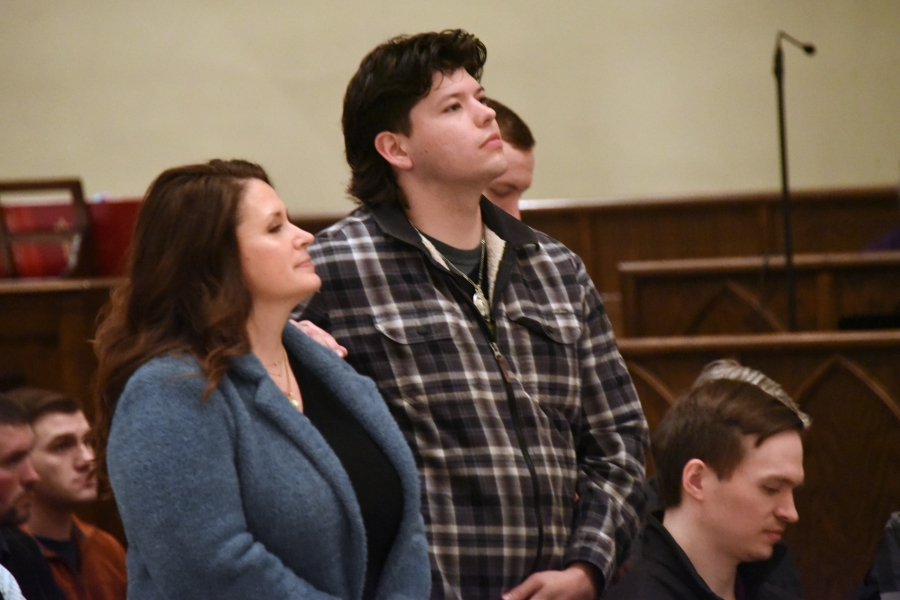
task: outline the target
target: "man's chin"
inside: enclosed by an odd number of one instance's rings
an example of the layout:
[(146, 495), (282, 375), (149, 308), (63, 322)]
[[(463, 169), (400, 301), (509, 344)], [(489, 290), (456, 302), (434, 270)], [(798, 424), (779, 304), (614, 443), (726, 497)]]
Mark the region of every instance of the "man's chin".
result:
[(17, 526), (27, 521), (30, 513), (30, 507), (22, 507), (14, 506), (1, 513), (0, 514), (0, 526)]
[(754, 562), (767, 560), (772, 557), (774, 550), (774, 545), (769, 545), (765, 546), (762, 546), (755, 551), (747, 555), (742, 562)]

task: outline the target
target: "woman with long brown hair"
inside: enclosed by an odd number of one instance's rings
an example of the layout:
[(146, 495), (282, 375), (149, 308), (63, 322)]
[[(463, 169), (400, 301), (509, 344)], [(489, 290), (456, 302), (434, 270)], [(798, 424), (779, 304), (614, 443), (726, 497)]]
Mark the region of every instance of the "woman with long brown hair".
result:
[(128, 595), (131, 600), (166, 598), (428, 598), (430, 577), (414, 459), (373, 383), (287, 322), (292, 308), (315, 292), (321, 284), (306, 251), (313, 237), (290, 223), (285, 209), (261, 167), (245, 161), (216, 161), (166, 170), (149, 187), (137, 220), (127, 283), (117, 290), (97, 334), (99, 420), (97, 424), (99, 467), (108, 473), (128, 539)]

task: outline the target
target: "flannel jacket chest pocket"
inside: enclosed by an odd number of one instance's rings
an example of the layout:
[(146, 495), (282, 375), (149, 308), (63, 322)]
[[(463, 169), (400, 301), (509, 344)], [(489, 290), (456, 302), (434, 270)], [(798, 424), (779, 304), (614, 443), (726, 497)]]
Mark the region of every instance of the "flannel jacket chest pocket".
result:
[(528, 395), (566, 440), (571, 434), (571, 421), (580, 412), (581, 371), (581, 361), (579, 357), (580, 341), (584, 328), (578, 314), (566, 307), (556, 309), (532, 304), (512, 305), (506, 315), (510, 323), (507, 351), (519, 384), (523, 386)]
[(524, 304), (517, 304), (508, 308), (507, 315), (510, 320), (547, 341), (569, 346), (576, 344), (581, 335), (582, 329), (582, 322), (570, 308), (562, 308), (554, 309), (547, 307)]
[(433, 303), (422, 302), (415, 305), (383, 307), (373, 311), (374, 327), (384, 336), (395, 343), (407, 346), (435, 341), (452, 339), (453, 331), (451, 326), (450, 315), (445, 314), (440, 306), (429, 306)]
[(382, 390), (386, 398), (399, 397), (407, 404), (421, 407), (428, 405), (430, 411), (440, 411), (439, 407), (464, 401), (469, 395), (459, 393), (460, 382), (472, 376), (471, 370), (467, 369), (459, 348), (459, 336), (465, 336), (464, 329), (454, 322), (455, 313), (433, 303), (393, 306), (388, 310), (381, 309), (373, 312), (374, 325), (380, 335), (383, 354), (376, 360), (385, 370), (379, 380), (388, 389)]

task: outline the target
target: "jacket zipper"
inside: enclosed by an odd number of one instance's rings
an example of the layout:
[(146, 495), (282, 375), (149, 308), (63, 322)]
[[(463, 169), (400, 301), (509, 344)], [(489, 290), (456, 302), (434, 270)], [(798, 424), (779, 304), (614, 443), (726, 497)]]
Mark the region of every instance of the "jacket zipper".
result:
[[(452, 283), (451, 288), (455, 288), (465, 303), (469, 305), (488, 343), (497, 363), (505, 384), (508, 406), (518, 445), (526, 465), (532, 484), (533, 506), (537, 527), (538, 540), (536, 552), (531, 569), (532, 573), (536, 572), (542, 556), (544, 541), (544, 527), (540, 496), (540, 482), (525, 438), (524, 427), (506, 360), (496, 343), (493, 313), (493, 303), (490, 303), (491, 319), (490, 323), (481, 316), (470, 297), (463, 287), (459, 278), (429, 256), (431, 264), (438, 267), (439, 271), (446, 275)], [(501, 266), (494, 284), (494, 290), (488, 292), (491, 298), (496, 293), (505, 262), (501, 258)], [(504, 274), (508, 274), (509, 266), (506, 262), (507, 269)]]
[(524, 425), (518, 409), (518, 405), (505, 359), (494, 340), (489, 337), (489, 343), (503, 377), (507, 394), (507, 400), (518, 444), (529, 472), (532, 484), (533, 504), (537, 525), (538, 535), (537, 548), (531, 570), (532, 573), (536, 571), (542, 555), (544, 538), (544, 527), (540, 499), (540, 488), (539, 481), (524, 434)]

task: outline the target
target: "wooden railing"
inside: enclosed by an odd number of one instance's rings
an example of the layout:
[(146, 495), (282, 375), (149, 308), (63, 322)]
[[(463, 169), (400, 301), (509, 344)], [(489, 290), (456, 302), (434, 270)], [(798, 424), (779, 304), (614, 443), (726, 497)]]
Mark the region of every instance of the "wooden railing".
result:
[[(619, 265), (625, 335), (636, 336), (761, 333), (787, 330), (787, 295), (784, 272), (784, 257), (774, 256), (625, 262)], [(833, 330), (863, 327), (869, 322), (875, 325), (879, 319), (885, 328), (893, 320), (900, 329), (900, 251), (828, 254), (799, 254), (794, 257), (798, 330)]]
[[(564, 243), (583, 259), (588, 271), (602, 295), (615, 330), (620, 335), (623, 329), (618, 263), (629, 261), (763, 255), (782, 253), (782, 224), (778, 192), (626, 201), (531, 200), (522, 202), (522, 217), (524, 222)], [(896, 187), (882, 187), (793, 192), (793, 248), (796, 253), (853, 252), (900, 225), (900, 206)]]

